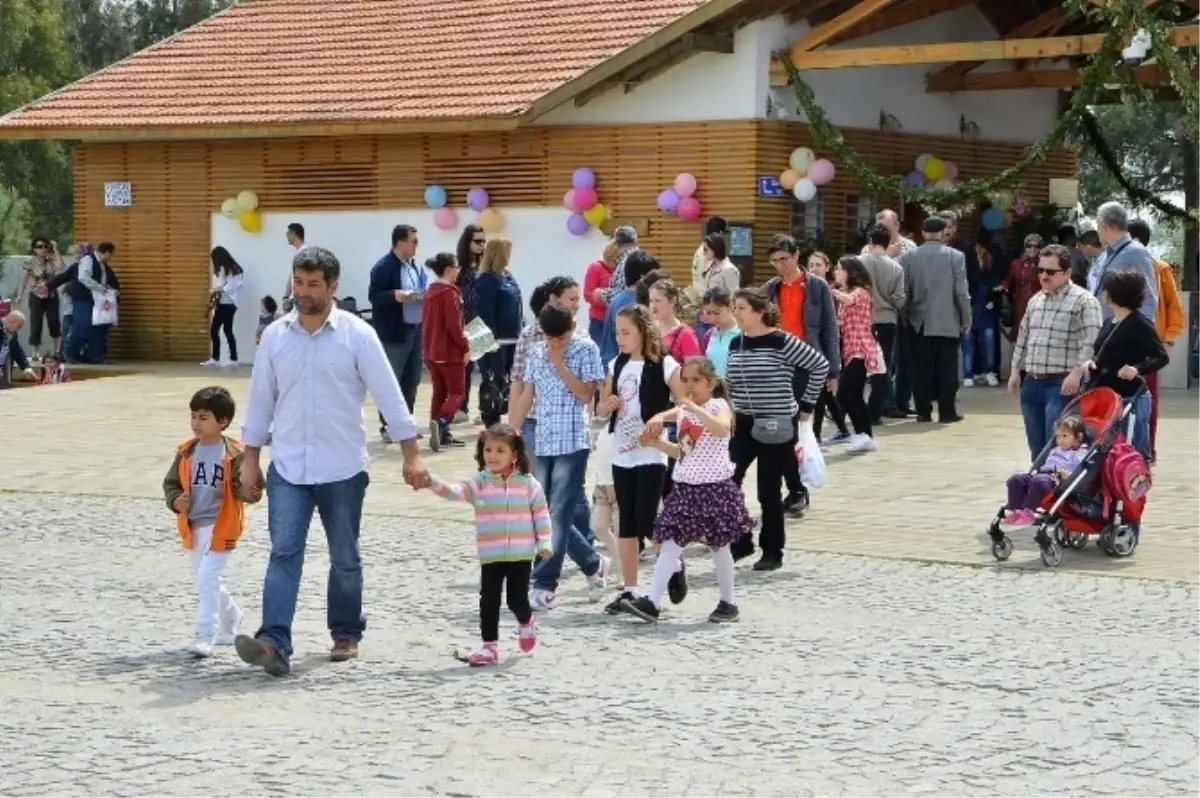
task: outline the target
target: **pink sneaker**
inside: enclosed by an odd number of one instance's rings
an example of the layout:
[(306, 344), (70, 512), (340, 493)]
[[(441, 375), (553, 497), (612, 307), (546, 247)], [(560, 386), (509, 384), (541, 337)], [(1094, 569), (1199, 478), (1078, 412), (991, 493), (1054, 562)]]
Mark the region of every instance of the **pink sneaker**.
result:
[(537, 642), (537, 630), (535, 618), (531, 618), (528, 623), (520, 625), (519, 632), (519, 644), (520, 650), (524, 653), (531, 653), (536, 646)]
[(499, 664), (498, 643), (488, 643), (484, 642), (478, 650), (469, 655), (466, 660), (468, 665), (472, 667), (479, 667)]
[(1036, 516), (1035, 511), (1029, 509), (1025, 509), (1021, 511), (1020, 523), (1025, 526), (1029, 526), (1034, 524), (1036, 520)]
[(1017, 526), (1021, 524), (1021, 511), (1018, 509), (1012, 509), (1007, 511), (1003, 518), (1003, 524), (1010, 526)]

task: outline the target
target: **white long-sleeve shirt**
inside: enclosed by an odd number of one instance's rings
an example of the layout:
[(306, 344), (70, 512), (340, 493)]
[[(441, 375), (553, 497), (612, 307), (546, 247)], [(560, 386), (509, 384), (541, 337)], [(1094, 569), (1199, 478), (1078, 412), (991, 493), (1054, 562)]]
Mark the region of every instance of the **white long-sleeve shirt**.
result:
[(233, 274), (220, 278), (217, 283), (216, 288), (222, 294), (219, 300), (220, 304), (229, 304), (237, 307), (241, 292), (244, 286), (244, 276), (240, 274)]
[(326, 322), (311, 335), (300, 324), (295, 310), (265, 329), (254, 364), (242, 441), (249, 447), (264, 447), (271, 432), (271, 461), (280, 477), (295, 485), (327, 484), (348, 479), (369, 468), (363, 407), (368, 390), (387, 421), (387, 429), (392, 440), (402, 441), (414, 439), (418, 431), (375, 330), (355, 315), (333, 308)]

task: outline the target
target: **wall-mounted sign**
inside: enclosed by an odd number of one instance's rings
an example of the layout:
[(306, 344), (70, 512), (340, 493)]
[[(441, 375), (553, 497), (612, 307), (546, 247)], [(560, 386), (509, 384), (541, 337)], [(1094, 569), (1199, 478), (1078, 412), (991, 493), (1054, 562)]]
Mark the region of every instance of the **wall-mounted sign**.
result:
[(753, 245), (752, 228), (748, 226), (742, 226), (730, 224), (728, 228), (729, 247), (728, 256), (732, 258), (750, 258), (753, 254)]
[(1051, 178), (1048, 182), (1049, 203), (1059, 208), (1072, 209), (1079, 203), (1079, 183), (1078, 179)]
[(763, 197), (775, 197), (780, 198), (788, 196), (788, 192), (782, 187), (778, 178), (769, 176), (763, 176), (758, 178), (758, 196)]
[(600, 225), (599, 229), (606, 235), (611, 237), (617, 228), (623, 226), (632, 227), (640, 238), (649, 234), (650, 226), (650, 218), (613, 218), (611, 217)]
[(106, 182), (104, 186), (105, 207), (117, 207), (122, 208), (132, 206), (132, 188), (130, 182)]

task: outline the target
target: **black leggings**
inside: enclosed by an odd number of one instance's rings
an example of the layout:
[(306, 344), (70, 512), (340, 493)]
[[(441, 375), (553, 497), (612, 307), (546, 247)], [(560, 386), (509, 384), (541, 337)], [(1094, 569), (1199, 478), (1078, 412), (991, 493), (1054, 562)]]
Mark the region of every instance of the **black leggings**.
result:
[(221, 349), (219, 337), (219, 332), (223, 327), (226, 340), (228, 344), (230, 360), (235, 362), (238, 360), (237, 345), (233, 330), (233, 321), (237, 306), (230, 304), (219, 304), (214, 307), (210, 329), (212, 359), (220, 361), (221, 357)]
[(42, 341), (43, 321), (48, 328), (51, 339), (59, 339), (61, 335), (60, 303), (56, 294), (44, 299), (33, 294), (29, 295), (29, 330), (28, 345), (32, 348), (40, 348)]
[(498, 642), (499, 632), (498, 628), (502, 597), (506, 593), (508, 606), (520, 624), (529, 623), (533, 615), (528, 596), (532, 566), (532, 561), (496, 562), (481, 565), (480, 599), (479, 604), (482, 642), (493, 643)]
[(864, 394), (867, 382), (867, 372), (865, 362), (862, 358), (853, 358), (842, 370), (837, 394), (839, 402), (853, 424), (856, 433), (872, 436), (872, 428), (870, 416)]
[[(757, 459), (757, 497), (762, 511), (759, 538), (759, 544), (765, 557), (782, 560), (785, 543), (783, 508), (781, 490), (788, 470), (796, 468), (795, 446), (796, 438), (781, 444), (763, 444), (752, 437), (753, 417), (737, 413), (733, 437), (730, 444), (730, 455), (735, 465), (734, 481), (740, 487), (750, 465)], [(733, 545), (736, 556), (744, 556), (753, 550), (749, 534)]]
[(643, 541), (651, 537), (663, 490), (666, 474), (666, 466), (654, 464), (631, 467), (613, 466), (613, 485), (618, 504), (619, 534), (620, 539), (636, 538)]

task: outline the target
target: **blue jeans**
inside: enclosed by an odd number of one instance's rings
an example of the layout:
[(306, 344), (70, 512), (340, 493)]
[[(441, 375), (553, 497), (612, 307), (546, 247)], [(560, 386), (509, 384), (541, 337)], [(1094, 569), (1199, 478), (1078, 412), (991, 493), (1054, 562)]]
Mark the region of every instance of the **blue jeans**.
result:
[(369, 477), (365, 471), (347, 479), (332, 483), (313, 485), (294, 485), (283, 479), (272, 464), (267, 470), (268, 521), (271, 549), (263, 590), (262, 625), (255, 635), (272, 643), (286, 660), (292, 656), (291, 628), (302, 574), (307, 538), (314, 510), (318, 511), (327, 539), (330, 561), (327, 591), (327, 623), (333, 639), (359, 642), (367, 625), (362, 610), (363, 581), (359, 541), (362, 508)]
[[(980, 327), (973, 327), (972, 332), (962, 335), (963, 374), (964, 379), (971, 379), (977, 374), (997, 374), (995, 359), (997, 329), (991, 325)], [(975, 367), (977, 357), (979, 366), (978, 372)]]
[(1020, 403), (1031, 459), (1036, 459), (1046, 445), (1054, 436), (1054, 426), (1070, 398), (1061, 394), (1063, 377), (1041, 379), (1026, 376), (1022, 382), (1020, 393)]
[(588, 450), (581, 450), (570, 454), (538, 457), (537, 476), (547, 496), (552, 521), (552, 554), (538, 563), (532, 574), (533, 587), (556, 592), (565, 556), (569, 556), (587, 576), (595, 575), (600, 566), (600, 557), (578, 528), (573, 522), (580, 505), (579, 500), (584, 485)]
[(93, 303), (74, 299), (72, 310), (72, 325), (71, 334), (66, 344), (65, 353), (68, 358), (75, 361), (82, 361), (89, 358), (91, 345), (92, 331), (92, 317)]
[[(387, 342), (383, 344), (387, 358), (400, 387), (410, 412), (415, 415), (415, 401), (422, 374), (422, 342), (420, 328), (412, 328), (402, 342)], [(386, 430), (386, 422), (382, 413), (378, 413), (382, 432)]]
[(471, 385), (471, 378), (475, 368), (475, 361), (468, 361), (465, 366), (465, 379), (464, 383), (465, 389), (464, 397), (460, 405), (459, 410), (464, 413), (469, 413), (469, 405)]
[[(586, 464), (585, 466), (585, 477), (580, 484), (577, 503), (574, 518), (574, 525), (591, 545), (595, 545), (595, 536), (590, 524), (591, 514), (591, 508), (586, 491)], [(526, 447), (533, 473), (540, 474), (538, 459), (535, 454), (534, 445), (536, 438), (537, 418), (527, 418), (522, 424), (522, 436), (526, 442)]]
[(1149, 392), (1145, 392), (1136, 401), (1129, 399), (1124, 403), (1128, 406), (1132, 402), (1134, 406), (1134, 416), (1133, 433), (1130, 439), (1131, 445), (1149, 461), (1151, 456), (1149, 438), (1149, 421), (1151, 406), (1151, 398)]
[(602, 319), (589, 319), (588, 330), (589, 338), (598, 345), (603, 335), (605, 321)]
[(893, 383), (894, 388), (893, 395), (894, 408), (898, 410), (909, 411), (911, 407), (912, 393), (909, 372), (912, 366), (914, 330), (901, 323), (897, 325), (894, 361), (895, 365)]

